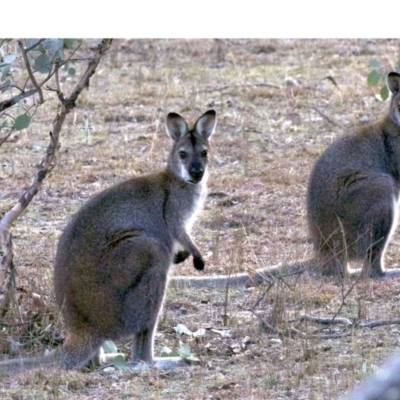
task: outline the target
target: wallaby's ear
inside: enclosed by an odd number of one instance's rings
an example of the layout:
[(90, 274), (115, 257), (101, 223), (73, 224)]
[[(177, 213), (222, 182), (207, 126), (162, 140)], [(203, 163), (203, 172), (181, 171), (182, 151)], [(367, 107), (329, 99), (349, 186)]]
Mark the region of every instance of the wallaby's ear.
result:
[(176, 141), (177, 140), (188, 132), (188, 126), (186, 122), (179, 114), (175, 113), (169, 113), (167, 117), (167, 121), (166, 128), (168, 134), (172, 139)]
[(200, 116), (195, 125), (195, 131), (199, 134), (206, 139), (208, 139), (213, 133), (215, 129), (216, 125), (216, 112), (213, 110), (209, 110), (201, 116)]
[(395, 95), (400, 92), (400, 74), (399, 74), (396, 72), (390, 72), (388, 75), (387, 80), (388, 86), (392, 94)]

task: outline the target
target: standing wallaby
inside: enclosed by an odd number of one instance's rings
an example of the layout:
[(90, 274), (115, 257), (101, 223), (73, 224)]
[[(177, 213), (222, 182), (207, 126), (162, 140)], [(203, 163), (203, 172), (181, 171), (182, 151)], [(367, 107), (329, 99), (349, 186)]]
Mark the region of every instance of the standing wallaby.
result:
[(362, 275), (374, 277), (393, 276), (400, 275), (400, 270), (385, 271), (383, 263), (383, 257), (388, 243), (397, 225), (398, 203), (400, 183), (400, 76), (396, 71), (388, 74), (388, 86), (392, 94), (388, 115), (380, 121), (363, 127), (352, 134), (340, 138), (330, 145), (316, 163), (310, 177), (307, 196), (307, 208), (309, 228), (315, 251), (317, 264), (322, 269), (322, 274), (347, 274), (347, 261), (363, 261)]
[[(195, 268), (201, 271), (204, 267), (203, 258), (188, 233), (197, 211), (201, 208), (206, 192), (209, 139), (216, 127), (216, 114), (214, 110), (209, 110), (199, 118), (191, 131), (183, 118), (174, 112), (167, 115), (167, 132), (174, 142), (166, 170), (141, 177), (135, 177), (112, 187), (96, 195), (80, 209), (61, 235), (55, 259), (54, 278), (55, 296), (65, 322), (66, 338), (61, 350), (56, 356), (59, 364), (67, 370), (82, 366), (93, 356), (105, 340), (116, 340), (132, 335), (131, 361), (135, 363), (142, 361), (160, 368), (169, 368), (185, 364), (181, 359), (172, 357), (153, 360), (153, 344), (155, 331), (167, 284), (167, 277), (171, 264), (181, 262), (192, 254)], [(19, 363), (29, 367), (29, 359)]]

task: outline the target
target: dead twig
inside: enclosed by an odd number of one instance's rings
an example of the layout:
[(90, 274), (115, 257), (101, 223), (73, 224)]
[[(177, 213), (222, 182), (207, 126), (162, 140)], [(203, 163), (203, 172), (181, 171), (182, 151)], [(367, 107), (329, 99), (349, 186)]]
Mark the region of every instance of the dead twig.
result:
[(337, 325), (342, 324), (348, 327), (353, 325), (353, 323), (348, 319), (344, 317), (333, 317), (335, 318), (329, 317), (314, 316), (307, 314), (303, 314), (296, 320), (300, 322), (304, 321), (308, 321), (322, 324), (331, 325), (335, 324)]
[(381, 326), (389, 325), (400, 324), (400, 318), (392, 318), (394, 319), (385, 320), (381, 320), (363, 321), (359, 321), (355, 324), (357, 327), (364, 328), (373, 328)]

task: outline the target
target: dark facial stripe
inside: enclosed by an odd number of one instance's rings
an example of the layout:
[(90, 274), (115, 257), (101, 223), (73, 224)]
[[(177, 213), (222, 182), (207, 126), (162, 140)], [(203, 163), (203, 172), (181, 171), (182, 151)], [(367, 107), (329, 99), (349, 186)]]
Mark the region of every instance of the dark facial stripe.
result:
[(190, 133), (190, 140), (192, 144), (193, 147), (195, 147), (197, 143), (197, 139), (194, 134), (194, 132), (190, 132), (189, 135)]

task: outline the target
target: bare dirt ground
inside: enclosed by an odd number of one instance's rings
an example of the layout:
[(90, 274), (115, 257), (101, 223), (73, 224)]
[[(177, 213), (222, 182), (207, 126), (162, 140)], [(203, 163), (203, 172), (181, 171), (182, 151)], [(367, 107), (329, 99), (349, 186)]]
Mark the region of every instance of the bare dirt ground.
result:
[[(207, 262), (204, 274), (228, 274), (312, 257), (306, 224), (305, 201), (307, 181), (313, 163), (334, 138), (384, 114), (389, 106), (375, 97), (379, 89), (367, 87), (366, 79), (371, 59), (379, 59), (386, 73), (395, 68), (400, 44), (395, 40), (301, 40), (297, 39), (263, 40), (164, 40), (116, 40), (107, 56), (103, 59), (91, 84), (63, 129), (58, 163), (35, 199), (14, 227), (18, 293), (6, 320), (12, 324), (37, 316), (28, 328), (2, 328), (0, 338), (3, 358), (39, 354), (54, 347), (54, 331), (62, 333), (63, 326), (54, 303), (52, 284), (52, 263), (59, 234), (73, 213), (93, 194), (128, 177), (163, 168), (171, 142), (165, 133), (165, 118), (169, 111), (177, 112), (192, 122), (210, 107), (217, 111), (218, 127), (213, 137), (208, 200), (192, 233)], [(393, 319), (399, 316), (400, 280), (357, 282), (353, 279), (312, 279), (305, 275), (287, 278), (272, 285), (249, 288), (193, 289), (189, 287), (169, 290), (156, 338), (155, 351), (158, 356), (162, 347), (178, 348), (179, 340), (190, 345), (191, 351), (200, 361), (187, 368), (167, 372), (151, 371), (135, 373), (113, 368), (84, 371), (32, 370), (1, 379), (0, 396), (4, 399), (306, 399), (336, 399), (373, 371), (399, 345), (400, 329), (395, 323), (367, 329), (355, 325), (358, 320)], [(48, 132), (57, 104), (56, 99), (43, 106), (28, 129), (14, 136), (0, 148), (0, 212), (6, 212), (29, 184), (47, 146)], [(302, 314), (329, 317), (345, 317), (354, 324), (350, 328), (340, 324), (327, 326), (299, 319)], [(394, 235), (385, 261), (388, 268), (399, 266), (399, 235)], [(192, 331), (205, 328), (204, 336), (178, 335), (173, 328), (182, 323)], [(188, 261), (175, 268), (171, 275), (199, 275)], [(21, 342), (16, 354), (8, 354), (10, 340)], [(129, 352), (129, 340), (118, 344), (120, 351)], [(277, 332), (267, 331), (259, 318), (276, 328)]]

